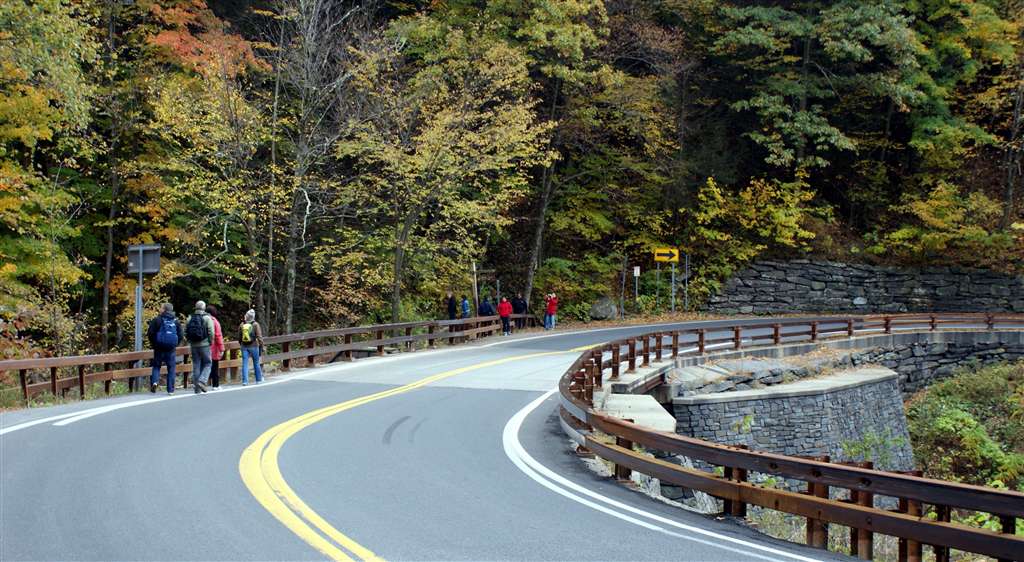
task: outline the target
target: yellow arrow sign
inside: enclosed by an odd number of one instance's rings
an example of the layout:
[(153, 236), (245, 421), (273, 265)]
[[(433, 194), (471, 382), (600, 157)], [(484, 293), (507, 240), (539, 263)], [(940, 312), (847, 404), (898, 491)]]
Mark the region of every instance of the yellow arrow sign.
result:
[(654, 259), (658, 262), (679, 262), (679, 253), (678, 249), (672, 248), (658, 248), (654, 250)]

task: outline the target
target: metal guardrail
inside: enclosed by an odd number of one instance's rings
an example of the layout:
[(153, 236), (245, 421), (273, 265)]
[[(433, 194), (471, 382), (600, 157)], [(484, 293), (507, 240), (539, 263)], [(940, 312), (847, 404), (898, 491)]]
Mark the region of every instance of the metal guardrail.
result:
[[(583, 353), (559, 381), (560, 414), (571, 435), (581, 446), (614, 464), (617, 478), (628, 478), (633, 470), (671, 484), (697, 490), (723, 500), (724, 512), (739, 517), (746, 516), (748, 503), (807, 518), (806, 544), (827, 549), (827, 522), (850, 527), (850, 553), (862, 559), (873, 559), (873, 533), (898, 537), (900, 561), (921, 561), (924, 545), (930, 545), (938, 562), (949, 562), (950, 548), (994, 557), (1001, 561), (1024, 560), (1024, 537), (1014, 535), (1017, 518), (1024, 518), (1024, 493), (924, 478), (918, 473), (897, 473), (873, 470), (870, 463), (845, 464), (831, 463), (827, 457), (811, 459), (754, 451), (741, 446), (728, 446), (648, 428), (593, 410), (593, 394), (606, 380), (615, 381), (623, 370), (629, 372), (664, 358), (703, 354), (713, 346), (737, 349), (884, 333), (907, 331), (1024, 329), (1024, 315), (964, 314), (921, 314), (838, 318), (814, 321), (789, 321), (772, 324), (739, 322), (723, 328), (689, 329), (651, 333), (604, 344)], [(723, 468), (722, 475), (684, 468), (633, 449), (636, 444), (653, 451), (687, 456)], [(990, 513), (998, 519), (1001, 533), (950, 522), (951, 509)], [(806, 490), (801, 493), (761, 486), (747, 481), (750, 471), (806, 482)], [(873, 506), (874, 495), (898, 498), (898, 509), (890, 511)], [(848, 489), (848, 499), (830, 499), (833, 489)], [(614, 445), (599, 437), (598, 432), (614, 439)], [(728, 337), (709, 337), (719, 332), (729, 333)]]
[[(433, 348), (440, 342), (454, 343), (489, 336), (501, 330), (500, 316), (461, 319), (400, 323), (341, 328), (265, 337), (264, 344), (276, 348), (261, 357), (261, 362), (280, 362), (284, 370), (290, 370), (296, 360), (305, 360), (304, 366), (311, 367), (328, 355), (327, 362), (337, 359), (352, 361), (359, 352), (383, 355), (387, 346), (401, 346), (407, 351), (413, 351), (420, 347)], [(17, 371), (24, 400), (48, 391), (55, 396), (66, 394), (68, 390), (77, 387), (81, 398), (85, 397), (87, 384), (103, 382), (105, 393), (110, 394), (112, 381), (128, 378), (130, 388), (134, 377), (149, 376), (151, 367), (136, 367), (137, 362), (152, 359), (152, 350), (139, 351), (91, 355), (20, 359), (0, 361), (0, 374)], [(241, 354), (239, 341), (226, 342), (225, 358), (219, 362), (219, 370), (228, 378), (236, 377), (241, 366)], [(176, 369), (186, 387), (191, 369), (188, 345), (176, 348), (176, 355), (183, 357)], [(537, 325), (536, 318), (526, 314), (513, 314), (512, 319), (525, 319), (529, 325)], [(41, 382), (29, 382), (32, 373), (45, 380)]]

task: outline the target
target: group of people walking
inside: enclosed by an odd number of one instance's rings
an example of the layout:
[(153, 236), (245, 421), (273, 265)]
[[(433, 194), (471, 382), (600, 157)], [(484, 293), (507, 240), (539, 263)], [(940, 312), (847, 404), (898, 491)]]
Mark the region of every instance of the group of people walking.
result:
[[(161, 366), (167, 366), (166, 388), (168, 394), (174, 394), (176, 370), (176, 348), (183, 342), (188, 341), (192, 366), (194, 392), (198, 394), (208, 392), (207, 383), (214, 389), (220, 388), (219, 362), (223, 357), (226, 346), (216, 307), (207, 305), (204, 301), (198, 301), (193, 312), (183, 326), (176, 317), (171, 303), (163, 303), (161, 313), (149, 323), (147, 337), (153, 350), (152, 369), (150, 380), (150, 392), (155, 393), (159, 385)], [(264, 349), (262, 328), (255, 318), (255, 311), (250, 309), (245, 314), (237, 332), (242, 356), (242, 385), (248, 385), (249, 365), (251, 361), (256, 383), (262, 382), (263, 376), (259, 357)]]
[[(498, 298), (485, 296), (481, 298), (477, 311), (477, 315), (482, 317), (499, 316), (502, 323), (503, 335), (511, 335), (513, 323), (511, 318), (512, 314), (523, 315), (527, 313), (528, 304), (520, 292), (512, 300), (502, 296), (499, 302)], [(471, 318), (471, 306), (466, 295), (462, 295), (458, 301), (452, 293), (448, 291), (445, 300), (449, 321), (459, 318), (458, 314), (461, 310), (461, 318), (466, 319)], [(545, 329), (549, 330), (554, 329), (558, 306), (558, 300), (553, 292), (545, 296)], [(520, 317), (515, 319), (514, 325), (516, 329), (523, 329), (526, 324), (526, 318)]]

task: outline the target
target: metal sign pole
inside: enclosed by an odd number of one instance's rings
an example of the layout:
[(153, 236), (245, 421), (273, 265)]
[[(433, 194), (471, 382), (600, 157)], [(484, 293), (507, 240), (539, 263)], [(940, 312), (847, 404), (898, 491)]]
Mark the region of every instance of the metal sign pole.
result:
[(675, 301), (676, 293), (676, 275), (675, 277), (676, 266), (675, 262), (672, 262), (671, 266), (671, 310), (674, 314), (675, 310), (676, 299)]
[(690, 261), (688, 253), (685, 254), (684, 287), (684, 309), (689, 310), (688, 297), (688, 283), (690, 275)]
[(655, 304), (655, 308), (657, 308), (659, 302), (660, 292), (660, 262), (656, 262), (656, 283)]

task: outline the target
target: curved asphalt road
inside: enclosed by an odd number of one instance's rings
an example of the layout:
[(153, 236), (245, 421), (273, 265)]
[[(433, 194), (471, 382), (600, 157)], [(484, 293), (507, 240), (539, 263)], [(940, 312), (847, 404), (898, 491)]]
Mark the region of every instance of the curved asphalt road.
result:
[[(330, 525), (386, 560), (778, 560), (839, 559), (836, 555), (767, 538), (739, 525), (687, 512), (656, 501), (588, 471), (572, 453), (555, 417), (556, 399), (551, 395), (526, 415), (519, 431), (505, 430), (509, 420), (553, 387), (577, 354), (568, 350), (648, 331), (652, 327), (631, 327), (484, 341), (477, 345), (335, 365), (272, 379), (272, 383), (198, 395), (178, 393), (175, 397), (132, 396), (0, 415), (0, 560), (318, 560), (326, 557), (287, 529), (254, 498), (239, 476), (239, 459), (244, 449), (270, 427), (310, 411), (393, 388), (436, 374), (494, 361), (414, 390), (354, 407), (301, 430), (285, 443), (279, 455), (279, 469), (294, 492)], [(520, 443), (534, 468), (523, 470), (505, 451), (510, 442)], [(547, 469), (559, 478), (536, 476)], [(93, 412), (91, 417), (76, 418), (75, 412)], [(63, 420), (39, 421), (63, 414)]]

